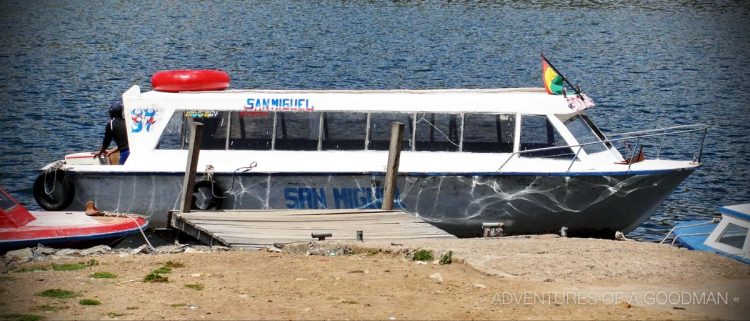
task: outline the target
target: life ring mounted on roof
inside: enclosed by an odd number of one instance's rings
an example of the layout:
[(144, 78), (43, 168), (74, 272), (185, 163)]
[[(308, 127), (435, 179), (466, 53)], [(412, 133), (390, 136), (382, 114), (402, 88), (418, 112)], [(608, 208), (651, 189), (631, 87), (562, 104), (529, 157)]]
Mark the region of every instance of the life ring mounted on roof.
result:
[(213, 91), (224, 90), (229, 87), (230, 80), (229, 76), (226, 72), (219, 70), (169, 70), (156, 72), (152, 77), (151, 81), (153, 89), (157, 91), (170, 92), (195, 91)]
[(51, 211), (56, 211), (64, 209), (72, 203), (75, 193), (75, 186), (73, 181), (66, 171), (57, 166), (53, 166), (40, 173), (35, 180), (33, 187), (33, 194), (36, 201), (43, 209)]

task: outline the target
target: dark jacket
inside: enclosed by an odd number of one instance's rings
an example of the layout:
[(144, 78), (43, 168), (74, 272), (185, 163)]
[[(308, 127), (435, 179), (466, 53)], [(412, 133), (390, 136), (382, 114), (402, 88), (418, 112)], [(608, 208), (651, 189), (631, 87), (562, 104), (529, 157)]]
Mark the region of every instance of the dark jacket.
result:
[(127, 128), (124, 119), (120, 118), (111, 118), (105, 127), (105, 132), (104, 139), (102, 145), (102, 151), (106, 150), (106, 149), (110, 144), (113, 139), (114, 139), (118, 147), (118, 151), (123, 151), (128, 150), (129, 146), (128, 147)]

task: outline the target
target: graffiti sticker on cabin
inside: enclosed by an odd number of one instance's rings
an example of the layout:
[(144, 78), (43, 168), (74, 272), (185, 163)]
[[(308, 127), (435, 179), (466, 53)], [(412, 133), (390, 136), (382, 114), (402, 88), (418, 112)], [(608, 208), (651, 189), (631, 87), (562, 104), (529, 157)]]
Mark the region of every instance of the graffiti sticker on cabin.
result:
[(153, 126), (156, 122), (155, 118), (157, 111), (152, 108), (136, 108), (131, 111), (131, 119), (132, 121), (131, 132), (136, 133), (140, 133), (145, 129), (146, 132), (152, 132)]
[(219, 117), (219, 111), (215, 110), (191, 110), (189, 111), (185, 111), (184, 114), (186, 118), (194, 118), (192, 119), (201, 118), (215, 118)]
[(305, 98), (248, 98), (244, 107), (245, 110), (250, 111), (313, 111), (314, 107), (309, 99)]

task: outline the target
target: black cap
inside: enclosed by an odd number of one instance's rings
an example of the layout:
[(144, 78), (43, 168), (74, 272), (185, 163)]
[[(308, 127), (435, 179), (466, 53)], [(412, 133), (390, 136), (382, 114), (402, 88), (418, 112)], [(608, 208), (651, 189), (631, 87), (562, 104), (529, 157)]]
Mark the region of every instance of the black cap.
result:
[(122, 103), (116, 102), (111, 104), (109, 110), (109, 114), (111, 118), (123, 118), (123, 111), (124, 107)]

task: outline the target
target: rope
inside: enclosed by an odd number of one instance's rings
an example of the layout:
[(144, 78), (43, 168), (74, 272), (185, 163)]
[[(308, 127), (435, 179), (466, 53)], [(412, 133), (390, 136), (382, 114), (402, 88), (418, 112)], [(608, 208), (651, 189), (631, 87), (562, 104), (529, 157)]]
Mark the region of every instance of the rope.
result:
[(105, 211), (106, 212), (102, 212), (102, 216), (113, 217), (120, 217), (129, 218), (138, 226), (139, 230), (150, 250), (154, 253), (155, 249), (150, 242), (145, 234), (144, 230), (143, 232), (143, 227), (139, 224), (137, 218), (140, 216), (132, 214), (117, 213), (113, 213)]
[(140, 232), (149, 248), (152, 252), (155, 252), (155, 249), (149, 241), (144, 232), (142, 226), (138, 223), (137, 219), (131, 216), (127, 216), (130, 218), (135, 222), (138, 227)]
[[(44, 184), (43, 186), (45, 194), (51, 197), (54, 192), (56, 188), (56, 173), (58, 169), (62, 169), (65, 162), (61, 161), (57, 161), (51, 166), (45, 170), (44, 179)], [(53, 169), (55, 173), (51, 191), (48, 189), (47, 184), (47, 174), (53, 171)]]
[(241, 167), (234, 170), (232, 176), (232, 180), (229, 189), (225, 192), (223, 192), (224, 196), (219, 196), (214, 193), (215, 188), (214, 187), (214, 182), (213, 177), (215, 173), (214, 167), (211, 165), (207, 165), (206, 169), (204, 174), (207, 180), (211, 181), (211, 192), (213, 197), (218, 198), (226, 198), (230, 195), (235, 183), (236, 174), (239, 172), (245, 173), (250, 171), (257, 166), (257, 161), (253, 161), (249, 166)]
[(206, 176), (207, 180), (212, 181), (213, 179), (214, 172), (214, 168), (213, 165), (207, 165), (205, 170), (204, 175)]

